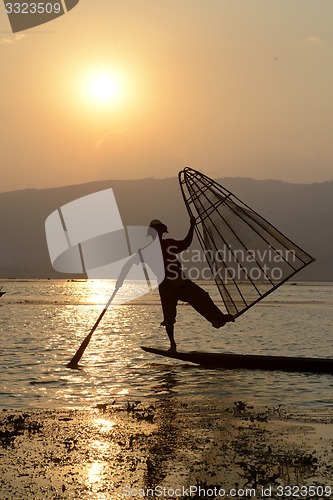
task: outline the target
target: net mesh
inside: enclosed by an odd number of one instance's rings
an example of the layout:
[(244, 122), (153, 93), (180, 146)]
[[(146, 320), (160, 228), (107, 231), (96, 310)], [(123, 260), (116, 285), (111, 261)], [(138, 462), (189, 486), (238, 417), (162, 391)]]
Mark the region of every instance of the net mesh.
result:
[(312, 262), (314, 259), (253, 210), (215, 181), (203, 174), (190, 168), (185, 168), (179, 175), (180, 184), (185, 203), (190, 215), (196, 219), (196, 230), (204, 255), (228, 312), (237, 317), (278, 287), (297, 272)]

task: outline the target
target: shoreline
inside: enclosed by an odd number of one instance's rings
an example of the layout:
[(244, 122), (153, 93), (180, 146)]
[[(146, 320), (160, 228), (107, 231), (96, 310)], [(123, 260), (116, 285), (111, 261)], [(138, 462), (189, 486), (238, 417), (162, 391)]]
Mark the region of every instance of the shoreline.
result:
[[(2, 446), (0, 450), (0, 499), (6, 499), (115, 499), (152, 497), (187, 498), (191, 488), (192, 498), (241, 498), (252, 496), (258, 498), (276, 498), (276, 488), (296, 487), (300, 488), (319, 487), (333, 488), (333, 470), (331, 466), (333, 455), (333, 411), (326, 409), (308, 410), (284, 407), (253, 407), (239, 400), (228, 406), (215, 402), (181, 402), (165, 397), (146, 407), (138, 402), (129, 402), (120, 406), (115, 404), (100, 404), (93, 408), (37, 410), (3, 410), (0, 414), (0, 433)], [(194, 496), (195, 487), (200, 492), (207, 496)], [(207, 495), (215, 492), (217, 496)]]

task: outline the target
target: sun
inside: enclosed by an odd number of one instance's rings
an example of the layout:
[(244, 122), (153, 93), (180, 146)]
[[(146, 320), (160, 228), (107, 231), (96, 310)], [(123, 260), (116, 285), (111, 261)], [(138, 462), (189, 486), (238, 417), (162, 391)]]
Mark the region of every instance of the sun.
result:
[(96, 69), (87, 73), (83, 80), (83, 89), (84, 99), (88, 101), (92, 105), (98, 107), (103, 107), (120, 104), (124, 97), (125, 85), (123, 80), (119, 74), (106, 69)]

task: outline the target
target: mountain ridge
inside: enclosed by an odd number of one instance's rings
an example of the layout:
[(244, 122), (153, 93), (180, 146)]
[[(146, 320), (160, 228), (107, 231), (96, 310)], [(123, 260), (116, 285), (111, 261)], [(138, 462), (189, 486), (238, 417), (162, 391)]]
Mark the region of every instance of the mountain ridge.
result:
[[(153, 218), (162, 219), (168, 226), (171, 237), (182, 238), (188, 229), (188, 217), (176, 176), (162, 179), (151, 178), (127, 180), (103, 180), (65, 186), (45, 188), (30, 188), (0, 193), (0, 230), (1, 234), (0, 255), (0, 278), (66, 278), (67, 276), (54, 271), (50, 262), (45, 234), (45, 221), (48, 215), (61, 206), (80, 197), (104, 189), (113, 188), (119, 209), (124, 225), (148, 225)], [(308, 184), (297, 184), (273, 179), (259, 180), (248, 178), (226, 177), (218, 180), (223, 186), (269, 221), (296, 243), (316, 258), (316, 262), (299, 273), (296, 278), (312, 281), (333, 281), (333, 235), (330, 229), (333, 216), (333, 181)]]

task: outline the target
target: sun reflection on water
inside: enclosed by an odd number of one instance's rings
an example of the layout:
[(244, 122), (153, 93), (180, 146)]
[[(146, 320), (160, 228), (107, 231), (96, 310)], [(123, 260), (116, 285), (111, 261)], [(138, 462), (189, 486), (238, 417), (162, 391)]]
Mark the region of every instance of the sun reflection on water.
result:
[(98, 440), (94, 440), (91, 444), (91, 449), (98, 453), (99, 456), (103, 456), (102, 455), (106, 456), (109, 451), (110, 451), (111, 445), (105, 441)]
[[(105, 479), (108, 473), (109, 463), (114, 453), (112, 442), (107, 439), (107, 436), (116, 425), (116, 422), (107, 418), (97, 417), (92, 422), (98, 433), (101, 439), (95, 439), (90, 442), (90, 453), (96, 459), (88, 464), (85, 473), (87, 487), (92, 493), (97, 494), (99, 499), (109, 498), (109, 497), (105, 490)], [(107, 435), (104, 439), (103, 435)]]
[[(93, 461), (89, 466), (86, 473), (86, 480), (87, 486), (91, 493), (88, 493), (88, 497), (94, 498), (98, 498), (98, 500), (105, 500), (110, 498), (110, 494), (107, 490), (106, 492), (105, 479), (107, 472), (107, 463), (102, 461)], [(95, 496), (91, 496), (92, 493)]]
[(125, 395), (129, 394), (129, 389), (124, 389), (126, 388), (120, 390), (120, 392), (119, 390), (117, 394), (120, 395)]
[(104, 418), (98, 418), (94, 419), (94, 425), (102, 432), (109, 432), (116, 424), (115, 422)]
[(87, 291), (86, 289), (87, 297), (87, 301), (90, 303), (97, 304), (104, 303), (106, 304), (114, 290), (115, 284), (115, 280), (89, 280), (87, 283)]
[(89, 468), (87, 472), (87, 477), (89, 484), (94, 484), (100, 482), (101, 482), (104, 470), (106, 466), (105, 462), (97, 461), (96, 461), (91, 464), (90, 464)]

